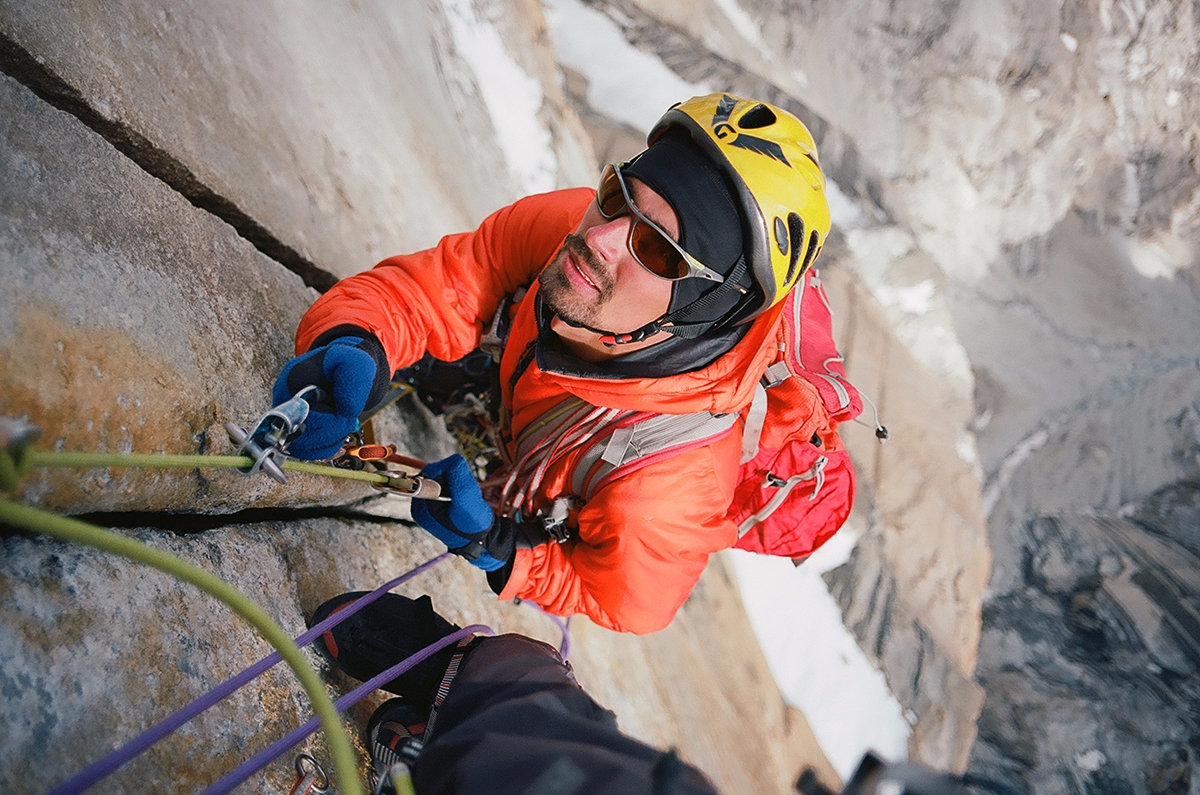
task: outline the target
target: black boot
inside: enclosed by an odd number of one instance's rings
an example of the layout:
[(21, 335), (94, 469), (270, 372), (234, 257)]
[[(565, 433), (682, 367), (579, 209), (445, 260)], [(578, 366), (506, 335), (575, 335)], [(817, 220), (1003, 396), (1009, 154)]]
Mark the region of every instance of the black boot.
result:
[[(313, 642), (318, 651), (334, 665), (353, 678), (366, 681), (459, 629), (435, 613), (428, 595), (414, 600), (390, 592), (323, 634)], [(433, 703), (437, 688), (455, 650), (452, 646), (440, 651), (381, 687), (399, 696), (421, 714), (427, 714)], [(346, 607), (368, 592), (349, 592), (330, 599), (315, 610), (308, 625), (315, 626), (338, 610)]]

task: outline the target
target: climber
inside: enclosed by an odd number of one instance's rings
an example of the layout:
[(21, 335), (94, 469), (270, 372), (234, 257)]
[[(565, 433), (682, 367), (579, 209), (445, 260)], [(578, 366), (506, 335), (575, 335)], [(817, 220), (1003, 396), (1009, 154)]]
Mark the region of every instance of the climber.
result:
[[(427, 357), (454, 363), (479, 348), (487, 330), (503, 329), (497, 379), (500, 401), (499, 446), (506, 460), (485, 498), (471, 463), (458, 455), (430, 464), (421, 474), (440, 481), (451, 502), (413, 501), (414, 520), (483, 571), (500, 599), (525, 598), (560, 616), (581, 613), (614, 630), (646, 633), (666, 627), (699, 578), (709, 555), (738, 543), (738, 525), (727, 517), (742, 458), (742, 426), (763, 372), (777, 354), (782, 302), (805, 275), (826, 239), (831, 221), (814, 142), (804, 124), (780, 107), (717, 93), (674, 106), (650, 130), (647, 149), (629, 162), (605, 167), (598, 190), (577, 188), (530, 196), (492, 214), (473, 232), (446, 236), (432, 249), (386, 259), (373, 269), (342, 280), (314, 303), (299, 323), (295, 358), (284, 367), (274, 387), (277, 404), (313, 384), (330, 397), (313, 405), (304, 434), (291, 445), (291, 455), (318, 460), (335, 456), (363, 410), (379, 400), (394, 373)], [(705, 418), (691, 438), (629, 445), (631, 423), (656, 416), (694, 414)]]
[[(418, 795), (513, 795), (534, 793), (715, 795), (715, 791), (701, 772), (678, 761), (673, 752), (661, 752), (619, 733), (614, 715), (591, 699), (577, 682), (571, 668), (551, 646), (518, 634), (491, 637), (475, 636), (438, 652), (382, 687), (398, 696), (380, 704), (367, 723), (365, 742), (380, 777), (397, 761), (405, 761), (412, 771), (412, 783)], [(415, 600), (388, 593), (327, 632), (314, 643), (320, 653), (349, 676), (366, 681), (459, 629), (434, 612), (428, 595)], [(331, 598), (315, 611), (308, 625), (315, 625), (364, 594), (356, 591)]]

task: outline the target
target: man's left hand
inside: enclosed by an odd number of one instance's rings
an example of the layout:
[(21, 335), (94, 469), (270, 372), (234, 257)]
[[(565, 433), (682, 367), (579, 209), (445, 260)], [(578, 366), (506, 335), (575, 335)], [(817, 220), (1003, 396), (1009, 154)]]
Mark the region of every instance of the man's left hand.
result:
[(420, 475), (438, 482), (442, 488), (442, 495), (450, 498), (449, 502), (413, 498), (411, 512), (416, 523), (447, 545), (450, 551), (464, 557), (477, 567), (489, 572), (502, 568), (508, 563), (513, 551), (512, 532), (503, 532), (507, 524), (499, 519), (484, 499), (479, 485), (462, 455), (455, 454), (445, 459), (428, 464), (421, 470)]

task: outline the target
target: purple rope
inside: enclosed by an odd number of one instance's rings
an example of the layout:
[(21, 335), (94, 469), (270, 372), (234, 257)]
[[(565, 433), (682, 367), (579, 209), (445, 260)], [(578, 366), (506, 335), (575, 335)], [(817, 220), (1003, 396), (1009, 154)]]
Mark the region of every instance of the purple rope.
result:
[(568, 657), (570, 646), (570, 638), (569, 631), (571, 616), (564, 619), (547, 611), (536, 603), (531, 601), (523, 599), (519, 602), (531, 605), (544, 615), (548, 617), (558, 626), (562, 633), (562, 642), (559, 648), (559, 653), (561, 658), (566, 661)]
[[(50, 791), (46, 795), (75, 795), (92, 786), (196, 716), (211, 707), (282, 661), (282, 656), (276, 651), (259, 661), (143, 732), (129, 742)], [(452, 553), (446, 552), (409, 571), (350, 604), (347, 608), (338, 611), (296, 638), (297, 646), (303, 647), (322, 634), (380, 598), (389, 591), (437, 564)]]
[[(314, 717), (261, 751), (202, 792), (201, 795), (225, 795), (252, 775), (320, 728), (320, 720)], [(471, 625), (440, 640), (374, 677), (334, 702), (337, 711), (343, 712), (372, 692), (437, 652), (475, 633), (494, 634), (486, 625)]]

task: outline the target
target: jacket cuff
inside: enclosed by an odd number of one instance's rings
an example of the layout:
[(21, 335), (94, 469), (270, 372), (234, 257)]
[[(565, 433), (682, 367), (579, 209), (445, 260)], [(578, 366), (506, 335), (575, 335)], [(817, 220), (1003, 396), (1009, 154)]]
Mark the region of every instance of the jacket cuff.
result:
[(520, 588), (527, 581), (530, 568), (531, 551), (527, 549), (517, 549), (510, 565), (488, 574), (489, 584), (497, 594), (499, 600), (507, 601), (515, 598)]
[(360, 338), (366, 341), (369, 347), (373, 341), (375, 347), (382, 351), (382, 344), (372, 332), (353, 324), (341, 324), (325, 331), (315, 338), (307, 351), (311, 351), (328, 344), (338, 338), (350, 336)]
[(385, 351), (381, 342), (373, 333), (361, 327), (351, 324), (343, 324), (334, 327), (320, 334), (309, 347), (311, 351), (328, 344), (339, 338), (346, 337), (354, 337), (363, 340), (356, 347), (370, 355), (376, 364), (375, 377), (366, 404), (366, 411), (370, 411), (386, 395), (393, 376)]
[(488, 572), (488, 582), (493, 591), (499, 594), (510, 578), (512, 569), (514, 556), (521, 525), (509, 518), (497, 515), (484, 541), (487, 551), (494, 557), (505, 562), (504, 566)]

